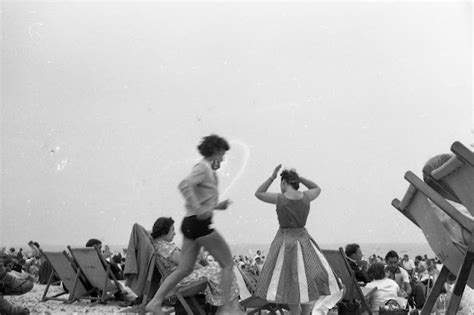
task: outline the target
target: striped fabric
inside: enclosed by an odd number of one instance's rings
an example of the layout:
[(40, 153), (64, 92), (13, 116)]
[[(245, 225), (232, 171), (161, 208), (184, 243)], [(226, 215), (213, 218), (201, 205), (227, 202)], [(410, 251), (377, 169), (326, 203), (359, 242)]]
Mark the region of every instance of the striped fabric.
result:
[(333, 272), (318, 246), (310, 236), (305, 228), (280, 228), (277, 233), (272, 243), (259, 279), (256, 295), (271, 302), (286, 304), (299, 304), (317, 301), (331, 295), (340, 294), (341, 290), (338, 281), (335, 277)]

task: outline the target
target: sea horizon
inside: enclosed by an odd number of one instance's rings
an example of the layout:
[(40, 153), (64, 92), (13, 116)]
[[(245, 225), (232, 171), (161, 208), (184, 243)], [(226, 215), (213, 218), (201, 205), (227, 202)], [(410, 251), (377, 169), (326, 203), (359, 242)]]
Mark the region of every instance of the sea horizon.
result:
[[(412, 259), (417, 255), (426, 255), (431, 258), (435, 257), (435, 255), (428, 243), (418, 242), (409, 243), (407, 242), (379, 242), (375, 243), (361, 242), (359, 244), (362, 250), (364, 257), (367, 258), (374, 254), (378, 256), (384, 257), (389, 250), (394, 250), (398, 253), (400, 257), (406, 254)], [(267, 254), (270, 247), (271, 243), (231, 243), (230, 245), (233, 255), (242, 255), (252, 257), (256, 255), (257, 250), (261, 250), (263, 255)], [(72, 247), (83, 247), (83, 244), (40, 244), (42, 249), (48, 251), (59, 251), (66, 250), (68, 245)], [(337, 249), (340, 247), (344, 248), (350, 242), (344, 243), (337, 242), (331, 243), (317, 243), (321, 249)], [(109, 246), (111, 250), (115, 253), (121, 252), (129, 246), (126, 244), (103, 244)], [(12, 247), (16, 249), (23, 248), (24, 252), (29, 250), (28, 244), (13, 244), (11, 245), (1, 245), (8, 249)]]

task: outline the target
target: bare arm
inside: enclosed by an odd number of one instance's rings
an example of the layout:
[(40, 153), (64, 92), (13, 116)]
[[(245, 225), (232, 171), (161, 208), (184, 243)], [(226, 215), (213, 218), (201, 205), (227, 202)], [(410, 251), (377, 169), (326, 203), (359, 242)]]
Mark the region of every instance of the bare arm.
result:
[(308, 189), (307, 193), (311, 201), (317, 198), (319, 195), (321, 191), (321, 189), (317, 184), (310, 180), (300, 176), (299, 178), (301, 183), (308, 188)]
[(267, 191), (270, 186), (275, 179), (281, 166), (281, 164), (274, 169), (272, 176), (271, 176), (262, 183), (257, 189), (255, 193), (255, 195), (258, 199), (268, 203), (275, 204), (276, 204), (278, 194), (276, 193), (268, 193)]

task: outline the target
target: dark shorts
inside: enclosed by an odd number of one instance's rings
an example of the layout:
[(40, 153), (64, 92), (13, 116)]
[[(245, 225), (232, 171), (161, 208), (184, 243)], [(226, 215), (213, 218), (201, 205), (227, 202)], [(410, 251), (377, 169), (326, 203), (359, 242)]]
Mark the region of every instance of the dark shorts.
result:
[(196, 239), (210, 234), (214, 232), (214, 229), (210, 228), (210, 226), (212, 223), (212, 217), (206, 219), (200, 220), (194, 214), (193, 216), (185, 217), (182, 222), (181, 229), (182, 232), (185, 237), (192, 240), (196, 240)]

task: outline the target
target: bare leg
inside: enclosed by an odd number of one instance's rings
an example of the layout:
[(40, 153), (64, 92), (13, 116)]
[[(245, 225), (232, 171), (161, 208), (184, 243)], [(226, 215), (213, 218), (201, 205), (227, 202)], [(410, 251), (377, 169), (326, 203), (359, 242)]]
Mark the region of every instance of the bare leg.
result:
[(152, 311), (156, 315), (162, 315), (161, 306), (163, 301), (169, 292), (183, 279), (193, 271), (193, 268), (200, 249), (200, 245), (191, 239), (183, 238), (183, 241), (181, 255), (181, 261), (176, 270), (169, 275), (164, 281), (161, 285), (151, 301), (147, 304), (146, 309), (148, 311)]
[(288, 304), (290, 310), (290, 314), (293, 315), (300, 315), (301, 313), (301, 309), (300, 304)]
[(221, 280), (221, 287), (223, 291), (225, 303), (228, 307), (232, 304), (230, 300), (230, 293), (232, 284), (233, 276), (233, 261), (231, 252), (229, 247), (222, 236), (216, 230), (214, 232), (208, 235), (198, 238), (196, 241), (207, 250), (215, 259), (220, 265), (222, 269)]

